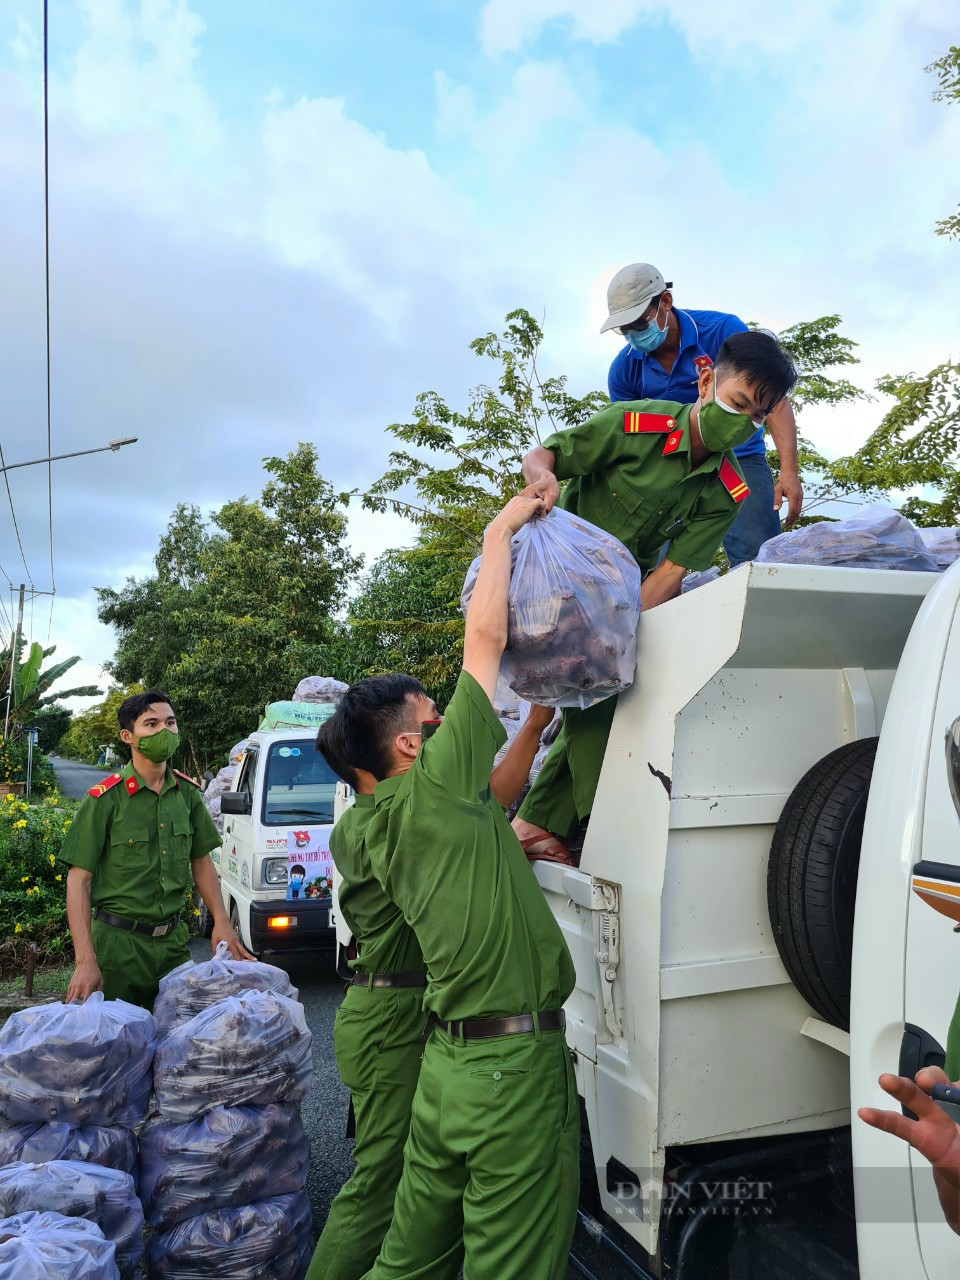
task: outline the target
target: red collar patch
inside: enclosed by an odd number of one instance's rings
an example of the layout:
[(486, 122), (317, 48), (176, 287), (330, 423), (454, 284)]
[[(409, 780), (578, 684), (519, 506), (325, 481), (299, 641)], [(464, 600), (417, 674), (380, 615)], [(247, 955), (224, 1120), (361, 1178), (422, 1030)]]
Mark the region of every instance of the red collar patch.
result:
[(742, 477), (729, 459), (723, 458), (718, 473), (719, 479), (735, 502), (740, 503), (749, 495), (750, 491)]
[(128, 794), (131, 795), (135, 794), (139, 789), (139, 783), (134, 775), (132, 775), (126, 779), (125, 786)]
[(669, 415), (663, 414), (647, 413), (636, 411), (624, 411), (624, 433), (653, 433), (664, 434), (673, 430), (676, 426), (676, 419)]
[(668, 436), (663, 449), (663, 456), (671, 455), (677, 451), (683, 438), (683, 433), (682, 429), (678, 427)]

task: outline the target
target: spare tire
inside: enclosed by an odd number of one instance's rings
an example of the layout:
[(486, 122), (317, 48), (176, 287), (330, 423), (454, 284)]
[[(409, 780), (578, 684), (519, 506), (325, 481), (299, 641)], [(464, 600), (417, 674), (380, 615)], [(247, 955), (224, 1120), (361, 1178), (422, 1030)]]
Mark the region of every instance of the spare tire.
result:
[(788, 799), (773, 837), (768, 868), (767, 891), (769, 914), (779, 954), (795, 986), (821, 1018), (840, 1028), (849, 1029), (851, 967), (854, 914), (863, 824), (878, 740), (874, 737), (848, 743), (823, 758), (806, 773)]

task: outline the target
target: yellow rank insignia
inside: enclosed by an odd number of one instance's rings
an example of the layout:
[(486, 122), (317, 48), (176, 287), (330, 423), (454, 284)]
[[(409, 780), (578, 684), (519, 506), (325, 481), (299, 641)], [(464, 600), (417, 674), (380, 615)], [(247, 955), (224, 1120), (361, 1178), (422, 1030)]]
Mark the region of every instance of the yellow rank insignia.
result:
[(666, 433), (672, 431), (676, 424), (676, 419), (669, 415), (632, 411), (624, 411), (624, 433)]
[(104, 794), (121, 781), (121, 774), (114, 774), (105, 778), (89, 789), (87, 794), (97, 799)]
[(748, 487), (737, 470), (728, 459), (724, 457), (718, 472), (719, 479), (735, 502), (740, 503), (749, 495), (750, 491)]

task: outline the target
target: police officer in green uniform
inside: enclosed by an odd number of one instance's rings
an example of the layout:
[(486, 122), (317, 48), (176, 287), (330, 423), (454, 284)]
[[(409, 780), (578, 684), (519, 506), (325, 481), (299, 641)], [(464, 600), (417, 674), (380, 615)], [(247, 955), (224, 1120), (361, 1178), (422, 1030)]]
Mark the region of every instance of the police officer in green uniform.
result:
[(434, 720), (435, 706), (426, 695), (355, 710), (348, 729), (356, 764), (379, 778), (364, 841), (376, 878), (418, 936), (429, 979), (423, 1003), (430, 1019), (391, 1226), (367, 1280), (445, 1276), (463, 1253), (465, 1276), (511, 1280), (554, 1280), (565, 1275), (578, 1193), (579, 1106), (565, 1039), (562, 1004), (572, 990), (575, 972), (563, 938), (490, 785), (491, 765), (506, 736), (491, 704), (506, 636), (511, 536), (543, 508), (542, 495), (532, 487), (509, 502), (486, 530), (480, 568), (466, 620), (463, 671), (442, 722), (425, 742), (425, 723)]
[[(370, 678), (352, 687), (341, 697), (338, 711), (318, 730), (317, 746), (331, 768), (355, 790), (355, 804), (342, 815), (331, 834), (330, 849), (341, 878), (338, 894), (339, 908), (353, 935), (357, 955), (349, 962), (354, 974), (334, 1021), (334, 1047), (340, 1077), (351, 1093), (355, 1120), (354, 1173), (334, 1199), (305, 1280), (359, 1280), (375, 1261), (391, 1221), (420, 1066), (424, 1020), (425, 966), (417, 937), (372, 874), (365, 838), (374, 807), (375, 776), (350, 764), (352, 748), (345, 730), (359, 707), (405, 708), (408, 697), (427, 698), (426, 689), (412, 677), (397, 674)], [(504, 808), (513, 802), (527, 778), (543, 732), (554, 715), (551, 709), (532, 707), (506, 755), (491, 775), (491, 789)], [(460, 1266), (460, 1253), (454, 1252), (434, 1277), (455, 1276)]]
[(187, 925), (182, 918), (188, 886), (194, 882), (213, 918), (212, 947), (225, 940), (234, 958), (253, 958), (241, 945), (228, 920), (210, 851), (222, 842), (195, 783), (166, 764), (179, 746), (176, 716), (167, 696), (155, 689), (126, 699), (119, 708), (120, 739), (131, 748), (132, 762), (91, 789), (80, 806), (59, 854), (67, 866), (67, 912), (77, 962), (65, 1000), (84, 1000), (94, 991), (152, 1009), (161, 977), (189, 958)]
[[(644, 611), (678, 595), (686, 571), (708, 569), (749, 490), (731, 448), (750, 437), (796, 384), (796, 369), (771, 335), (758, 332), (733, 333), (721, 346), (715, 366), (704, 360), (698, 375), (699, 398), (694, 405), (646, 400), (611, 405), (575, 428), (554, 434), (524, 457), (524, 474), (529, 483), (543, 486), (548, 510), (556, 501), (620, 539), (634, 555), (644, 574), (641, 596)], [(587, 710), (565, 709), (563, 728), (514, 821), (514, 829), (528, 858), (570, 862), (565, 843), (591, 811), (617, 699), (609, 698)], [(560, 496), (558, 481), (570, 482)]]

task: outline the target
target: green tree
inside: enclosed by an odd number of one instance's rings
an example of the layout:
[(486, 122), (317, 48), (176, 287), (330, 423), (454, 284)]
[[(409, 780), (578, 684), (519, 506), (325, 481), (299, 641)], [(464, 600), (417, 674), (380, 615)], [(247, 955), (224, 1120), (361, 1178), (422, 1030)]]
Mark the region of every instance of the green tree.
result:
[(117, 712), (122, 702), (128, 697), (143, 691), (142, 686), (134, 684), (123, 688), (111, 686), (102, 702), (74, 715), (70, 725), (60, 742), (61, 751), (69, 757), (93, 764), (97, 762), (102, 747), (110, 745), (121, 759), (129, 759), (129, 751), (120, 739)]
[(466, 410), (454, 410), (434, 391), (417, 396), (412, 422), (392, 424), (387, 430), (407, 447), (389, 454), (389, 470), (362, 495), (363, 506), (375, 511), (391, 510), (412, 519), (421, 529), (420, 553), (442, 557), (449, 566), (445, 590), (451, 600), (460, 587), (456, 578), (480, 549), (485, 525), (522, 485), (521, 462), (525, 453), (552, 432), (577, 425), (608, 401), (600, 390), (578, 398), (568, 393), (565, 376), (542, 378), (536, 362), (544, 331), (523, 308), (508, 313), (502, 334), (490, 332), (470, 343), (471, 351), (497, 364), (496, 388), (481, 383), (470, 391)]
[(56, 751), (71, 724), (73, 713), (67, 708), (55, 703), (41, 709), (33, 716), (32, 723), (38, 730), (38, 744), (42, 752), (48, 753)]
[[(385, 551), (371, 567), (349, 609), (349, 616), (337, 643), (332, 644), (319, 660), (321, 668), (349, 681), (389, 671), (403, 671), (418, 677), (442, 706), (452, 694), (462, 656), (463, 623), (456, 594), (451, 600), (446, 584), (451, 577), (451, 569), (445, 560), (420, 544), (411, 549)], [(457, 596), (466, 565), (461, 563), (455, 573)]]
[(344, 502), (318, 472), (318, 454), (312, 445), (302, 444), (288, 456), (263, 460), (270, 478), (257, 502), (245, 497), (226, 503), (205, 522), (196, 506), (177, 506), (155, 557), (155, 573), (142, 580), (129, 580), (122, 590), (99, 588), (99, 617), (117, 630), (118, 644), (110, 671), (119, 682), (160, 688), (169, 694), (177, 709), (185, 739), (184, 762), (198, 772), (212, 764), (257, 723), (267, 702), (290, 696), (297, 681), (310, 670), (303, 665), (336, 633), (334, 619), (362, 562), (347, 550)]
[(577, 397), (569, 393), (565, 376), (543, 377), (537, 365), (543, 329), (527, 311), (518, 308), (507, 315), (502, 333), (490, 332), (470, 343), (471, 351), (495, 365), (495, 385), (479, 384), (468, 393), (466, 409), (454, 409), (434, 391), (417, 396), (412, 421), (389, 425), (388, 430), (404, 447), (390, 453), (388, 470), (360, 496), (364, 507), (374, 511), (391, 510), (412, 520), (420, 528), (414, 549), (389, 552), (375, 564), (350, 612), (348, 644), (367, 672), (401, 668), (419, 676), (441, 701), (453, 690), (462, 652), (463, 623), (459, 611), (459, 593), (467, 567), (481, 549), (483, 532), (490, 519), (522, 485), (522, 456), (549, 434), (579, 424), (608, 401), (601, 390)]
[[(960, 47), (953, 46), (942, 57), (928, 66), (926, 70), (935, 75), (938, 84), (933, 94), (934, 101), (945, 101), (948, 105), (960, 102)], [(937, 234), (953, 237), (960, 236), (960, 205), (958, 211), (937, 223), (936, 228)]]

